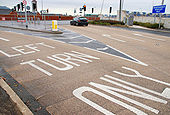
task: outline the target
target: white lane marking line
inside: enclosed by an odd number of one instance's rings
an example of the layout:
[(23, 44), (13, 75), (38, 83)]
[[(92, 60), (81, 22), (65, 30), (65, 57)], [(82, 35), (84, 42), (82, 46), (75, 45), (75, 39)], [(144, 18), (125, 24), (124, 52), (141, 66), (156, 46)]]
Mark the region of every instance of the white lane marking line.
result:
[(15, 34), (19, 34), (30, 37), (31, 36), (44, 39), (52, 41), (59, 42), (64, 44), (68, 44), (68, 43), (54, 39), (50, 38), (43, 37), (41, 36), (29, 35), (15, 32), (11, 31), (3, 31), (6, 32), (10, 32)]
[[(135, 61), (134, 61), (124, 58), (121, 59), (125, 59), (139, 64), (146, 66), (148, 66), (148, 64), (146, 64), (131, 56), (119, 50), (108, 45), (106, 46), (111, 47), (109, 48), (113, 49), (131, 58), (134, 60), (135, 60)], [(117, 56), (120, 58), (122, 57)], [(137, 62), (135, 62), (136, 60)]]
[[(122, 37), (131, 39), (139, 41), (144, 42), (144, 40), (141, 40), (133, 38), (127, 36), (116, 34), (117, 35)], [(91, 29), (93, 30), (95, 29), (89, 28), (87, 29)], [(114, 32), (114, 34), (115, 34), (115, 33)]]
[[(137, 64), (143, 65), (143, 66), (148, 66), (148, 65), (134, 58), (133, 59), (135, 59), (136, 61), (133, 61), (122, 57), (111, 54), (109, 54), (110, 53), (102, 52), (102, 51), (99, 51), (94, 49), (90, 49), (91, 48), (83, 47), (89, 50), (91, 50), (91, 51), (95, 51), (100, 53), (106, 54), (106, 55), (113, 56), (113, 57), (116, 57), (127, 61), (130, 61), (130, 62), (137, 63)], [(127, 55), (127, 54), (123, 53), (124, 55)], [(130, 57), (132, 58), (131, 56)], [(137, 61), (137, 62), (136, 62)], [(139, 61), (139, 62), (138, 61)]]
[[(86, 37), (93, 40), (94, 41), (96, 41), (96, 39), (94, 39), (83, 34), (80, 34), (84, 37)], [(73, 33), (74, 33), (78, 34), (76, 32), (72, 30), (73, 31), (66, 29), (64, 29)]]
[(103, 48), (97, 48), (97, 50), (107, 50), (109, 48), (107, 47)]
[(135, 78), (136, 77), (142, 78), (156, 82), (162, 84), (169, 86), (170, 86), (170, 83), (168, 83), (155, 79), (142, 75), (136, 70), (135, 70), (131, 68), (125, 67), (123, 66), (122, 68), (133, 72), (137, 75), (133, 75), (122, 73), (117, 71), (113, 71), (113, 72), (123, 76)]
[[(164, 39), (170, 38), (170, 37), (166, 36), (160, 35), (149, 33), (141, 33), (143, 34), (150, 37), (150, 36), (154, 36), (159, 38), (163, 37), (161, 38), (166, 38)], [(134, 31), (134, 33), (135, 33), (135, 32)]]
[(70, 37), (73, 39), (80, 37), (82, 37), (81, 34), (80, 36)]
[(103, 34), (102, 36), (107, 37), (107, 38), (115, 40), (121, 42), (127, 42), (116, 38), (114, 38), (107, 34)]
[(74, 39), (80, 37), (82, 37), (82, 35), (78, 36), (76, 36), (69, 38), (56, 38), (59, 39)]
[(116, 34), (117, 35), (122, 37), (131, 39), (143, 42), (146, 42), (143, 40), (141, 40), (133, 38), (127, 36)]
[(68, 42), (71, 43), (85, 43), (86, 44), (92, 42), (94, 40), (88, 40), (90, 41), (82, 42)]
[(143, 37), (152, 39), (161, 41), (165, 41), (167, 40), (157, 38), (146, 36), (139, 34), (135, 34), (137, 33), (133, 34), (133, 35)]
[(0, 37), (0, 40), (6, 41), (10, 41), (10, 40), (3, 38)]

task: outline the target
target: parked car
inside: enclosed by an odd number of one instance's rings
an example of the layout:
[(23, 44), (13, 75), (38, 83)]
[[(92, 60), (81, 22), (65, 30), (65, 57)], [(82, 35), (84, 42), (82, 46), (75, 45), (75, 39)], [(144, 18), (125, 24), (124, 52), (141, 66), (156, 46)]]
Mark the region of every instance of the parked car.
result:
[(88, 26), (88, 22), (87, 18), (83, 17), (75, 17), (74, 19), (70, 21), (70, 25), (76, 25), (76, 26), (80, 25), (85, 26), (83, 25)]

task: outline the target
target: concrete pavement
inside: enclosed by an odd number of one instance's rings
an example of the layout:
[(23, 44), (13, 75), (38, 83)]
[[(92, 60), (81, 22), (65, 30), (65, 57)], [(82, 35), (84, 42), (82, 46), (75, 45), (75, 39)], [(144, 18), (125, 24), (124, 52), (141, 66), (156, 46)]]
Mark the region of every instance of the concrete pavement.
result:
[(62, 34), (62, 32), (60, 30), (56, 31), (52, 31), (52, 21), (43, 22), (39, 22), (38, 24), (38, 22), (34, 23), (28, 23), (28, 28), (26, 28), (26, 23), (24, 22), (8, 21), (1, 21), (0, 23), (0, 27), (7, 28), (16, 29), (30, 31), (36, 32), (40, 32), (52, 34)]
[[(170, 41), (169, 37), (145, 33), (98, 26), (81, 27), (69, 26), (63, 26), (61, 27), (73, 31), (74, 33), (65, 34), (62, 38), (67, 40), (57, 39), (62, 37), (60, 36), (55, 36), (47, 35), (43, 37), (39, 35), (41, 37), (35, 37), (33, 33), (32, 36), (8, 32), (0, 31), (0, 56), (0, 66), (4, 68), (12, 77), (25, 87), (25, 88), (40, 104), (44, 106), (49, 113), (58, 115), (79, 114), (97, 114), (95, 115), (104, 114), (116, 114), (120, 115), (129, 114), (168, 114), (170, 105), (170, 97), (169, 93), (170, 89), (170, 75), (169, 71), (170, 67), (170, 54), (168, 54)], [(96, 41), (101, 43), (111, 47), (116, 51), (127, 56), (127, 57), (119, 56), (113, 53), (103, 51), (108, 49), (105, 47), (96, 49), (84, 47), (84, 45), (77, 45), (77, 41), (80, 44), (87, 44), (92, 43), (85, 37), (87, 37)], [(68, 44), (69, 36), (78, 33), (83, 36)], [(146, 64), (137, 63), (127, 58), (130, 57)]]

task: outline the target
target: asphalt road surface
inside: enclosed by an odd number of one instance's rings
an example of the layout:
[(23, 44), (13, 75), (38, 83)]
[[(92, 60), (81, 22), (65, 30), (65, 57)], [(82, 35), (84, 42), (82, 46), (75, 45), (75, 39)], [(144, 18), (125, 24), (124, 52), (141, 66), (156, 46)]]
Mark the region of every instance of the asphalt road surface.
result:
[(62, 35), (56, 35), (15, 30), (10, 29), (0, 28), (0, 67), (2, 67), (30, 93), (40, 104), (44, 106), (49, 113), (56, 115), (100, 115), (104, 114), (113, 115), (113, 114), (120, 115), (134, 115), (132, 114), (145, 115), (147, 114), (152, 115), (168, 115), (170, 112), (170, 45), (170, 37), (157, 34), (144, 32), (127, 30), (118, 28), (113, 28), (101, 26), (91, 26), (85, 27), (67, 26), (69, 25), (60, 27), (64, 34)]

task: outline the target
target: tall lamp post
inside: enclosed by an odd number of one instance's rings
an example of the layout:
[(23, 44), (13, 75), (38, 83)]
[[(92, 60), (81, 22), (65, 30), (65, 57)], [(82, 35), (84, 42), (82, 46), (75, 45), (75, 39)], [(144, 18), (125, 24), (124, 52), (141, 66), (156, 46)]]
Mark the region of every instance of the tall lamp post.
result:
[(122, 5), (122, 0), (120, 0), (119, 13), (119, 21), (121, 21), (121, 17)]
[[(158, 15), (160, 16), (159, 27), (160, 29), (161, 27), (161, 18), (162, 14)], [(164, 0), (162, 0), (162, 6), (164, 4)]]
[(101, 8), (101, 10), (100, 14), (102, 14), (103, 7), (104, 3), (104, 0), (103, 0)]
[(42, 21), (43, 19), (43, 0), (41, 0), (42, 4)]

